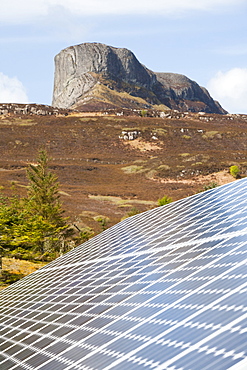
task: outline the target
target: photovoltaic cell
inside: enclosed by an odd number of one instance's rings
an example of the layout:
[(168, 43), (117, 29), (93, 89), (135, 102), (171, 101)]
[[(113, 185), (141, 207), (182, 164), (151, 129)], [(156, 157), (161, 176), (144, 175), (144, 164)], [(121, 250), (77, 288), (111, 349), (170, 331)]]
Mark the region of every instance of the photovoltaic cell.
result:
[(75, 369), (157, 369), (182, 370), (211, 369), (246, 368), (247, 364), (247, 277), (246, 273), (247, 249), (247, 179), (242, 179), (170, 204), (130, 217), (0, 292), (0, 369), (52, 370)]

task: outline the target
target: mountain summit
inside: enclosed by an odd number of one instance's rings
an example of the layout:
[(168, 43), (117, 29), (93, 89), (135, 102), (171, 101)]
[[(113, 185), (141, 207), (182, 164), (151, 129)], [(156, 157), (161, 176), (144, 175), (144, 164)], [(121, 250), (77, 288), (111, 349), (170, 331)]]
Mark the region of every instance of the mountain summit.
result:
[(123, 48), (117, 48), (98, 43), (85, 43), (78, 45), (69, 47), (61, 51), (55, 58), (55, 74), (53, 100), (53, 106), (60, 108), (69, 108), (81, 110), (87, 110), (91, 109), (98, 110), (106, 108), (120, 108), (143, 109), (147, 108), (166, 109), (176, 109), (180, 111), (190, 111), (195, 112), (204, 111), (208, 113), (218, 113), (222, 114), (226, 113), (219, 103), (213, 100), (207, 90), (185, 76), (174, 73), (157, 73), (150, 70), (140, 63), (135, 56), (130, 50)]

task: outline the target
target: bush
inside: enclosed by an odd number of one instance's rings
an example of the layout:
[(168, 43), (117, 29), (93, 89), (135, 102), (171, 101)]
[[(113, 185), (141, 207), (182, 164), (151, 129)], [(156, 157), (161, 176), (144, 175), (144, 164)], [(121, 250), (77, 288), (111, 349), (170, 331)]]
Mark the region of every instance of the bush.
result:
[(106, 230), (108, 226), (108, 224), (110, 220), (107, 216), (99, 215), (97, 216), (95, 216), (94, 219), (96, 221), (99, 223), (102, 229), (102, 231)]
[(134, 207), (130, 209), (131, 210), (127, 212), (128, 217), (130, 217), (138, 214), (142, 212), (138, 209), (139, 208)]
[(135, 207), (131, 208), (126, 214), (126, 215), (121, 218), (121, 221), (127, 218), (138, 214), (142, 212), (137, 208)]
[(147, 117), (147, 112), (148, 114), (147, 110), (141, 110), (140, 112), (140, 116), (143, 117)]
[(218, 184), (216, 182), (212, 182), (207, 185), (204, 185), (203, 188), (204, 191), (206, 191), (210, 189), (212, 189), (218, 187)]
[(76, 241), (78, 241), (80, 243), (85, 243), (83, 242), (87, 241), (94, 236), (94, 232), (91, 228), (87, 227), (83, 227), (80, 231), (79, 235)]
[(235, 178), (240, 178), (240, 170), (238, 166), (236, 165), (232, 165), (229, 170), (230, 174)]
[(8, 271), (3, 270), (2, 273), (1, 279), (0, 283), (9, 284), (15, 283), (17, 281), (24, 277), (26, 275), (19, 273), (11, 273)]
[(158, 199), (158, 206), (162, 206), (168, 204), (172, 202), (172, 198), (170, 198), (166, 196), (162, 197), (164, 198)]

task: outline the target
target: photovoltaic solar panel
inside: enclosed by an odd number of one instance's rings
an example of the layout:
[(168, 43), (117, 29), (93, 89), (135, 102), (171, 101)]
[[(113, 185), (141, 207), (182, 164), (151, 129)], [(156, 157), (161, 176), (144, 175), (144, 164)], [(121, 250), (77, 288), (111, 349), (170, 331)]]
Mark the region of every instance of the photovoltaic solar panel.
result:
[(130, 217), (0, 292), (0, 369), (54, 370), (73, 369), (168, 369), (172, 370), (223, 369), (247, 369), (247, 278), (246, 274), (247, 248), (247, 179), (242, 179), (170, 204)]

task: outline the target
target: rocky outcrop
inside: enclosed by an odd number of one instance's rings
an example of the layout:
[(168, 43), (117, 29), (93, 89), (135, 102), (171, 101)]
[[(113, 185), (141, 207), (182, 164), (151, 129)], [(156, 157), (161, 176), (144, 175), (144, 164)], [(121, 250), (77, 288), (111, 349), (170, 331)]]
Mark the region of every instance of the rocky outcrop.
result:
[(0, 115), (14, 114), (17, 115), (37, 115), (41, 116), (54, 115), (68, 115), (69, 111), (67, 110), (55, 108), (48, 105), (32, 104), (24, 104), (6, 103), (2, 103), (4, 104), (0, 104)]
[(174, 109), (178, 109), (181, 111), (190, 111), (195, 112), (204, 111), (208, 113), (227, 113), (220, 105), (218, 102), (214, 101), (207, 90), (203, 87), (199, 86), (196, 82), (191, 80), (187, 77), (183, 75), (179, 74), (171, 73), (156, 73), (157, 79), (163, 87), (156, 92), (162, 102), (167, 102), (168, 106)]
[(180, 111), (191, 111), (195, 112), (204, 111), (210, 113), (225, 113), (227, 112), (215, 101), (211, 97), (207, 90), (185, 76), (173, 73), (156, 73), (150, 70), (140, 63), (135, 56), (130, 50), (123, 48), (116, 48), (102, 44), (96, 43), (85, 43), (83, 44), (69, 47), (61, 51), (55, 58), (55, 74), (53, 100), (53, 106), (60, 108), (75, 108), (83, 110), (83, 107), (89, 104), (96, 107), (102, 105), (111, 107), (136, 108), (149, 108), (160, 106), (164, 108), (176, 109)]

